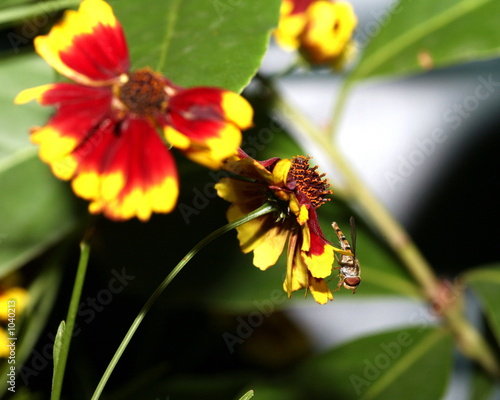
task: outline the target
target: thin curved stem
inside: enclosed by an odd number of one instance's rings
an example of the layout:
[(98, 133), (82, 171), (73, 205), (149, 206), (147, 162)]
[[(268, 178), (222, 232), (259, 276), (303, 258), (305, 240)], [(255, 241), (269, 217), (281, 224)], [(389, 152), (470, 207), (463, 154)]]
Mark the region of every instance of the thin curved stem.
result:
[(259, 208), (239, 219), (223, 226), (207, 236), (190, 250), (186, 255), (174, 268), (156, 289), (147, 301), (136, 317), (118, 348), (104, 373), (91, 399), (92, 400), (97, 400), (100, 396), (110, 376), (133, 336), (147, 313), (165, 289), (175, 277), (192, 258), (196, 254), (205, 246), (215, 239), (227, 232), (251, 220), (276, 210), (274, 205), (266, 203)]

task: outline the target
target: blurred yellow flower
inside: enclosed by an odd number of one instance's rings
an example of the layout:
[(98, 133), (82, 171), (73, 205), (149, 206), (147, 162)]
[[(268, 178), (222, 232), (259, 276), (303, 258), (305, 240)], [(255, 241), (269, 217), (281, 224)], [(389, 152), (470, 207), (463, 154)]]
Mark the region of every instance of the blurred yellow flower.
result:
[(280, 21), (278, 27), (274, 32), (274, 37), (278, 45), (286, 49), (299, 50), (308, 61), (313, 64), (329, 64), (339, 67), (353, 56), (355, 47), (353, 43), (352, 36), (357, 23), (357, 18), (351, 5), (345, 1), (315, 0), (283, 0), (282, 4)]
[(7, 321), (10, 307), (9, 305), (9, 301), (14, 301), (15, 303), (16, 313), (21, 313), (24, 309), (27, 303), (28, 297), (28, 293), (24, 288), (18, 287), (15, 287), (4, 290), (0, 290), (0, 321), (4, 322)]
[(7, 287), (17, 280), (14, 274), (4, 279), (0, 284), (0, 358), (4, 358), (8, 357), (10, 353), (10, 349), (7, 344), (10, 344), (9, 338), (9, 334), (7, 331), (7, 327), (15, 329), (9, 333), (15, 332), (19, 316), (25, 309), (28, 299), (28, 292), (23, 288), (15, 286), (13, 287)]

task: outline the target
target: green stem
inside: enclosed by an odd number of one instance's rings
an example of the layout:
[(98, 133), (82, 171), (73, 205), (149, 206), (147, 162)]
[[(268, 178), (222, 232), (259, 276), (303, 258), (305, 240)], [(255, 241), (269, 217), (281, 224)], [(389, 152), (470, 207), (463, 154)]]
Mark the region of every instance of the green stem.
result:
[(458, 346), (466, 356), (476, 361), (490, 376), (496, 380), (500, 379), (500, 366), (495, 355), (496, 353), (489, 345), (485, 339), (465, 317), (461, 307), (452, 307), (443, 311), (443, 317), (450, 329), (454, 333)]
[(133, 336), (147, 313), (165, 289), (175, 277), (190, 260), (196, 254), (205, 246), (213, 240), (227, 232), (251, 220), (276, 210), (274, 205), (266, 203), (259, 208), (239, 219), (225, 225), (213, 232), (207, 236), (190, 250), (186, 255), (174, 268), (152, 294), (136, 317), (118, 348), (104, 373), (91, 399), (92, 400), (97, 400), (100, 396), (110, 376)]
[(329, 125), (325, 131), (333, 133), (329, 143), (333, 143), (335, 133), (338, 132), (338, 127), (340, 123), (343, 114), (342, 112), (345, 106), (348, 97), (350, 92), (351, 87), (348, 80), (344, 79), (342, 82), (337, 99), (333, 106), (332, 117)]
[(81, 253), (69, 308), (66, 320), (64, 333), (61, 341), (61, 345), (57, 362), (54, 366), (54, 372), (51, 397), (51, 400), (59, 400), (61, 393), (67, 359), (79, 304), (86, 273), (90, 251), (90, 245), (87, 239), (84, 239), (80, 244), (80, 249)]
[[(328, 154), (329, 158), (343, 176), (347, 190), (346, 195), (359, 205), (369, 219), (376, 227), (402, 261), (412, 276), (422, 289), (424, 297), (431, 302), (435, 301), (440, 289), (439, 281), (431, 267), (403, 228), (392, 216), (380, 201), (373, 194), (364, 183), (352, 169), (349, 163), (334, 144), (332, 139), (339, 124), (343, 109), (347, 99), (350, 87), (349, 83), (344, 84), (334, 110), (332, 123), (330, 127), (333, 133), (331, 138), (319, 129), (280, 96), (269, 79), (264, 82), (275, 97), (275, 106), (295, 123), (300, 130), (306, 133), (308, 138), (313, 140)], [(463, 353), (475, 360), (492, 376), (499, 377), (500, 367), (492, 350), (484, 339), (477, 331), (465, 318), (461, 309), (456, 306), (443, 312), (443, 317), (454, 334)]]

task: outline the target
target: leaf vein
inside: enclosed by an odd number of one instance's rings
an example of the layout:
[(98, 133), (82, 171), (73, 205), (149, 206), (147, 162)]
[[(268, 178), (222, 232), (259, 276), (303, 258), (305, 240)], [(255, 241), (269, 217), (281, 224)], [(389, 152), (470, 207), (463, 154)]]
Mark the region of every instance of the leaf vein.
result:
[(182, 0), (176, 0), (172, 2), (171, 10), (167, 11), (166, 22), (166, 27), (164, 39), (161, 46), (160, 55), (156, 70), (161, 71), (164, 67), (172, 40), (178, 20), (179, 15), (179, 11), (180, 5)]

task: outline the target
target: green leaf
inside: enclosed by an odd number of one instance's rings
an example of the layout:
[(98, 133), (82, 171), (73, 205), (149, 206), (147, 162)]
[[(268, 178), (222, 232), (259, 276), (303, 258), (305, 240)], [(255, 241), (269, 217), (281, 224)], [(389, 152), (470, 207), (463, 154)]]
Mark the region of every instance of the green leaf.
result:
[(252, 387), (255, 394), (255, 400), (300, 400), (305, 397), (301, 397), (297, 390), (290, 385), (279, 383), (269, 379), (264, 379), (260, 380), (257, 380), (246, 386)]
[(302, 365), (292, 379), (308, 394), (309, 398), (329, 399), (334, 398), (365, 400), (371, 399), (396, 400), (438, 399), (442, 397), (451, 374), (453, 353), (453, 340), (451, 334), (442, 329), (408, 328), (365, 337), (335, 348)]
[(495, 387), (495, 381), (482, 369), (475, 366), (472, 373), (471, 382), (471, 391), (470, 400), (488, 400), (494, 398), (492, 397)]
[[(77, 7), (80, 2), (79, 0), (54, 0), (48, 1), (34, 3), (14, 1), (10, 4), (2, 4), (2, 8), (0, 10), (0, 27), (4, 27), (16, 22), (36, 17), (33, 21), (30, 21), (29, 30), (38, 29), (42, 27), (60, 10), (71, 7)], [(33, 38), (25, 38), (29, 40)], [(10, 5), (13, 7), (8, 7)]]
[[(53, 177), (47, 165), (43, 164), (37, 157), (37, 148), (29, 142), (29, 130), (32, 126), (43, 125), (47, 120), (51, 110), (41, 107), (34, 102), (23, 106), (13, 104), (13, 97), (23, 89), (53, 81), (53, 74), (50, 68), (35, 54), (23, 54), (16, 57), (5, 58), (0, 66), (0, 79), (3, 83), (0, 99), (1, 110), (9, 118), (4, 118), (0, 127), (0, 187), (2, 191), (2, 200), (0, 204), (0, 277), (12, 270), (24, 264), (64, 237), (75, 228), (78, 222), (78, 214), (74, 196), (70, 192), (68, 184)], [(16, 76), (24, 79), (11, 79)]]
[(133, 68), (148, 66), (161, 72), (175, 83), (184, 86), (217, 86), (239, 92), (247, 85), (260, 66), (262, 58), (267, 48), (271, 31), (277, 24), (280, 0), (239, 0), (235, 1), (219, 0), (212, 1), (200, 0), (170, 0), (120, 1), (114, 0), (110, 2), (124, 28), (131, 53)]
[(53, 357), (54, 367), (54, 377), (59, 364), (60, 354), (64, 337), (66, 325), (64, 320), (62, 320), (58, 328), (55, 339), (54, 340)]
[(428, 68), (439, 68), (465, 62), (496, 57), (500, 54), (500, 34), (496, 17), (500, 12), (500, 3), (496, 0), (443, 0), (439, 1), (427, 0), (403, 0), (387, 14), (387, 23), (381, 29), (379, 33), (365, 48), (358, 64), (353, 71), (349, 79), (353, 81), (383, 75), (401, 75), (421, 72)]
[(493, 265), (479, 268), (467, 273), (464, 276), (466, 284), (470, 285), (474, 292), (478, 297), (484, 309), (485, 315), (498, 343), (500, 343), (500, 309), (498, 306), (500, 303), (500, 264)]
[(254, 396), (254, 392), (255, 391), (251, 390), (247, 392), (239, 399), (242, 400), (249, 400)]

